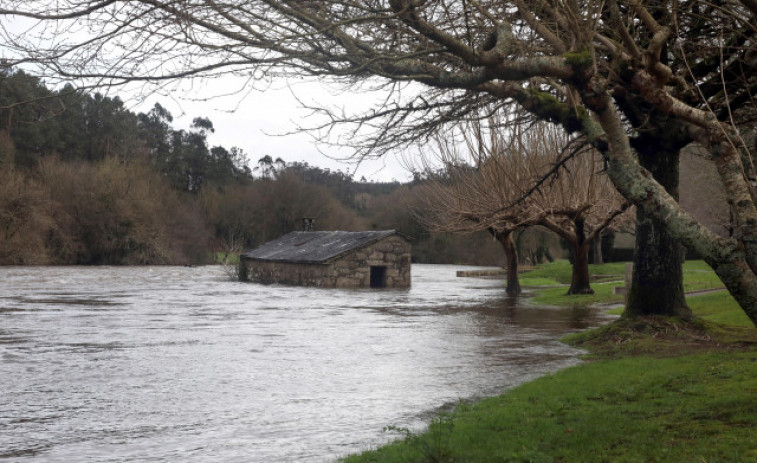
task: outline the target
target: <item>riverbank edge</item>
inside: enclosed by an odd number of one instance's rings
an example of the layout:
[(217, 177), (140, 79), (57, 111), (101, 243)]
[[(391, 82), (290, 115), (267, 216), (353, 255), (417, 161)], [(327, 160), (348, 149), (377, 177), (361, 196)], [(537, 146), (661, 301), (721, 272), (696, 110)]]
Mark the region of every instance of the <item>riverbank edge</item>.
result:
[(540, 378), (471, 405), (461, 405), (454, 412), (434, 418), (425, 434), (406, 433), (403, 439), (338, 461), (346, 463), (502, 462), (689, 461), (757, 461), (757, 374), (757, 329), (719, 324), (698, 319), (689, 322), (665, 317), (652, 317), (641, 320), (619, 320), (601, 327), (566, 336), (562, 341), (587, 350), (586, 362)]

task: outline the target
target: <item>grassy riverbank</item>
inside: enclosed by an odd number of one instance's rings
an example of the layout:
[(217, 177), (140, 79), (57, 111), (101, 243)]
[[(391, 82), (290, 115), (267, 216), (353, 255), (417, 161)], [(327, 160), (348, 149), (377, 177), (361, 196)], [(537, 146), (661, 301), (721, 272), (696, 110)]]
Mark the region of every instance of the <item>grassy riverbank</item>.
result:
[[(502, 395), (471, 405), (461, 405), (453, 414), (439, 416), (424, 434), (414, 435), (376, 450), (345, 458), (346, 463), (387, 462), (652, 462), (757, 462), (757, 331), (728, 294), (722, 292), (691, 297), (687, 300), (699, 319), (690, 323), (664, 318), (649, 319), (644, 323), (623, 321), (592, 331), (570, 336), (566, 341), (589, 349), (591, 361), (523, 385)], [(711, 272), (695, 261), (687, 265), (687, 285), (712, 284)], [(559, 281), (565, 275), (560, 269), (546, 267), (525, 278)], [(609, 268), (593, 269), (603, 275)]]
[[(571, 268), (568, 261), (561, 260), (543, 266), (530, 272), (523, 274), (521, 278), (521, 285), (528, 288), (537, 290), (532, 300), (534, 304), (551, 305), (580, 305), (622, 303), (624, 299), (623, 295), (613, 294), (613, 288), (617, 286), (624, 286), (625, 268), (625, 263), (613, 263), (590, 266), (590, 274), (593, 281), (591, 285), (596, 294), (591, 295), (578, 295), (566, 297), (565, 294), (571, 279)], [(687, 261), (684, 265), (684, 288), (686, 292), (716, 289), (724, 287), (712, 270), (702, 261)]]

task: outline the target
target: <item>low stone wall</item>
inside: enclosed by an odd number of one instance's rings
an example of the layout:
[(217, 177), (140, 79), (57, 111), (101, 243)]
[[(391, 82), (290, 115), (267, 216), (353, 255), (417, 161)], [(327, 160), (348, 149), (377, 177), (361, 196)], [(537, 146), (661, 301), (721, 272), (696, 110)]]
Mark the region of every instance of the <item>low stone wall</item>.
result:
[(247, 268), (247, 280), (267, 284), (286, 284), (304, 286), (352, 288), (366, 288), (371, 286), (371, 266), (386, 267), (384, 274), (384, 288), (406, 288), (411, 286), (410, 266), (411, 258), (409, 242), (400, 236), (389, 236), (375, 243), (353, 251), (325, 263), (308, 264), (302, 263), (246, 260), (242, 261)]

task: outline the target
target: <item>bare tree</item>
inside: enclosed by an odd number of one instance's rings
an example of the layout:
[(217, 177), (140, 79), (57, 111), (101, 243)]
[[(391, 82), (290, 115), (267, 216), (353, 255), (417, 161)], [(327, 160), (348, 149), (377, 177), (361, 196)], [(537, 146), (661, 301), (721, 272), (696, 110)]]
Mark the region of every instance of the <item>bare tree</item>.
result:
[(506, 135), (493, 124), (494, 130), (484, 130), (480, 124), (473, 124), (471, 134), (465, 133), (466, 151), (462, 156), (455, 147), (443, 142), (439, 154), (448, 174), (429, 187), (426, 220), (432, 227), (447, 231), (465, 232), (488, 230), (502, 245), (506, 255), (508, 268), (508, 292), (515, 294), (520, 290), (517, 281), (517, 256), (512, 235), (517, 229), (539, 225), (559, 235), (569, 246), (573, 271), (569, 294), (593, 294), (590, 284), (588, 251), (601, 232), (629, 208), (629, 204), (614, 188), (603, 171), (603, 162), (598, 152), (582, 153), (569, 149), (568, 139), (561, 130), (547, 124), (537, 124), (527, 128), (517, 125)]
[(43, 187), (36, 181), (25, 179), (22, 173), (5, 167), (0, 158), (0, 264), (5, 265), (12, 264), (33, 265), (46, 264), (51, 261), (46, 254), (45, 249), (46, 232), (53, 221), (47, 212), (49, 208)]
[[(757, 2), (749, 0), (662, 2), (658, 1), (472, 0), (182, 0), (4, 0), (0, 9), (4, 54), (9, 64), (37, 64), (56, 76), (85, 78), (95, 84), (117, 85), (135, 81), (163, 83), (190, 76), (211, 77), (228, 72), (254, 80), (274, 75), (333, 77), (346, 84), (386, 86), (394, 90), (387, 102), (354, 116), (325, 112), (335, 120), (356, 122), (358, 134), (371, 128), (369, 138), (351, 137), (359, 154), (392, 149), (434, 135), (445, 122), (481, 117), (485, 109), (516, 104), (536, 118), (563, 126), (570, 133), (579, 132), (604, 156), (613, 185), (655, 226), (704, 257), (753, 321), (757, 320), (757, 183), (752, 146), (743, 143), (740, 126), (754, 121), (754, 97), (757, 86)], [(719, 237), (702, 225), (676, 202), (676, 185), (667, 185), (661, 173), (676, 168), (679, 150), (695, 141), (710, 153), (733, 211), (733, 237)], [(407, 81), (427, 86), (413, 98), (401, 91)], [(33, 23), (19, 32), (19, 18), (26, 18)]]
[[(415, 212), (416, 217), (430, 230), (459, 233), (470, 233), (485, 230), (500, 243), (505, 254), (506, 278), (506, 291), (508, 295), (514, 296), (522, 293), (518, 276), (518, 255), (513, 233), (529, 224), (520, 221), (515, 210), (508, 213), (501, 211), (502, 203), (493, 192), (486, 189), (486, 182), (491, 179), (488, 174), (491, 169), (486, 166), (479, 170), (467, 165), (449, 163), (441, 178), (433, 176), (423, 185), (425, 200)], [(503, 184), (497, 183), (493, 188), (498, 189)], [(499, 212), (495, 220), (491, 217), (495, 212)]]

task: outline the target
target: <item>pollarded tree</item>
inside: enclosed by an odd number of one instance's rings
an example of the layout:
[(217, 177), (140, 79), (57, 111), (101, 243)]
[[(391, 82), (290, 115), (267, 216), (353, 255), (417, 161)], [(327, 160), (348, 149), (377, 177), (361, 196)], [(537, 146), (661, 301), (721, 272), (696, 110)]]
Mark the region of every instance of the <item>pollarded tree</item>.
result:
[[(519, 295), (521, 291), (518, 274), (518, 255), (513, 233), (529, 225), (523, 222), (527, 211), (513, 208), (504, 213), (502, 197), (496, 193), (503, 193), (508, 197), (508, 201), (515, 201), (514, 195), (509, 194), (512, 190), (500, 190), (505, 185), (497, 182), (493, 187), (487, 180), (491, 180), (491, 164), (473, 167), (466, 162), (455, 159), (456, 155), (451, 156), (447, 146), (442, 145), (442, 155), (445, 159), (446, 168), (443, 175), (431, 175), (419, 188), (423, 191), (420, 195), (425, 199), (415, 210), (415, 216), (428, 230), (458, 233), (472, 233), (485, 230), (501, 245), (505, 255), (506, 279), (506, 293), (511, 296)], [(523, 212), (523, 217), (518, 218), (518, 212)], [(492, 217), (496, 211), (497, 218)]]
[[(582, 294), (591, 293), (588, 267), (589, 261), (589, 251), (593, 243), (598, 243), (602, 232), (616, 222), (629, 219), (625, 214), (630, 205), (614, 188), (604, 169), (604, 164), (600, 154), (592, 148), (577, 147), (572, 150), (566, 137), (551, 125), (538, 130), (531, 128), (518, 141), (526, 145), (520, 150), (525, 158), (533, 158), (534, 162), (528, 163), (533, 185), (522, 189), (521, 197), (526, 197), (536, 211), (541, 211), (542, 218), (536, 224), (541, 225), (557, 234), (567, 242), (572, 258), (573, 271), (569, 294)], [(581, 154), (584, 148), (589, 151)], [(548, 180), (540, 184), (542, 179)]]
[(473, 124), (473, 136), (465, 135), (468, 154), (462, 157), (448, 144), (441, 143), (441, 159), (447, 168), (447, 177), (429, 187), (426, 221), (434, 228), (448, 231), (467, 232), (487, 229), (504, 247), (508, 265), (508, 293), (517, 294), (517, 256), (512, 234), (520, 228), (539, 225), (559, 235), (569, 246), (573, 270), (569, 295), (594, 293), (590, 286), (588, 252), (591, 245), (609, 225), (628, 209), (629, 205), (615, 190), (603, 170), (602, 159), (597, 152), (581, 154), (566, 149), (567, 138), (559, 130), (545, 124), (538, 124), (525, 130), (518, 126), (506, 136), (500, 130), (483, 130), (479, 124)]
[[(361, 154), (395, 148), (434, 135), (441, 124), (471, 116), (490, 106), (518, 105), (535, 118), (561, 125), (570, 133), (582, 134), (605, 158), (608, 174), (619, 191), (659, 228), (704, 257), (753, 321), (757, 320), (757, 179), (752, 147), (743, 141), (740, 126), (755, 119), (754, 95), (757, 88), (757, 4), (754, 0), (688, 1), (440, 0), (185, 0), (5, 0), (0, 11), (5, 55), (12, 63), (38, 64), (57, 76), (87, 78), (94, 85), (114, 85), (131, 81), (165, 82), (172, 79), (233, 73), (258, 81), (267, 75), (332, 76), (348, 84), (364, 83), (394, 87), (391, 101), (353, 117), (326, 112), (336, 120), (357, 122), (358, 129), (375, 128), (362, 145), (356, 137), (349, 138)], [(661, 174), (676, 169), (679, 149), (696, 141), (710, 153), (733, 210), (734, 234), (726, 239), (713, 234), (678, 204), (673, 186)], [(425, 86), (415, 97), (399, 91), (408, 80)], [(19, 30), (19, 16), (40, 22)], [(670, 260), (650, 257), (656, 266)], [(653, 249), (646, 240), (640, 250)]]

